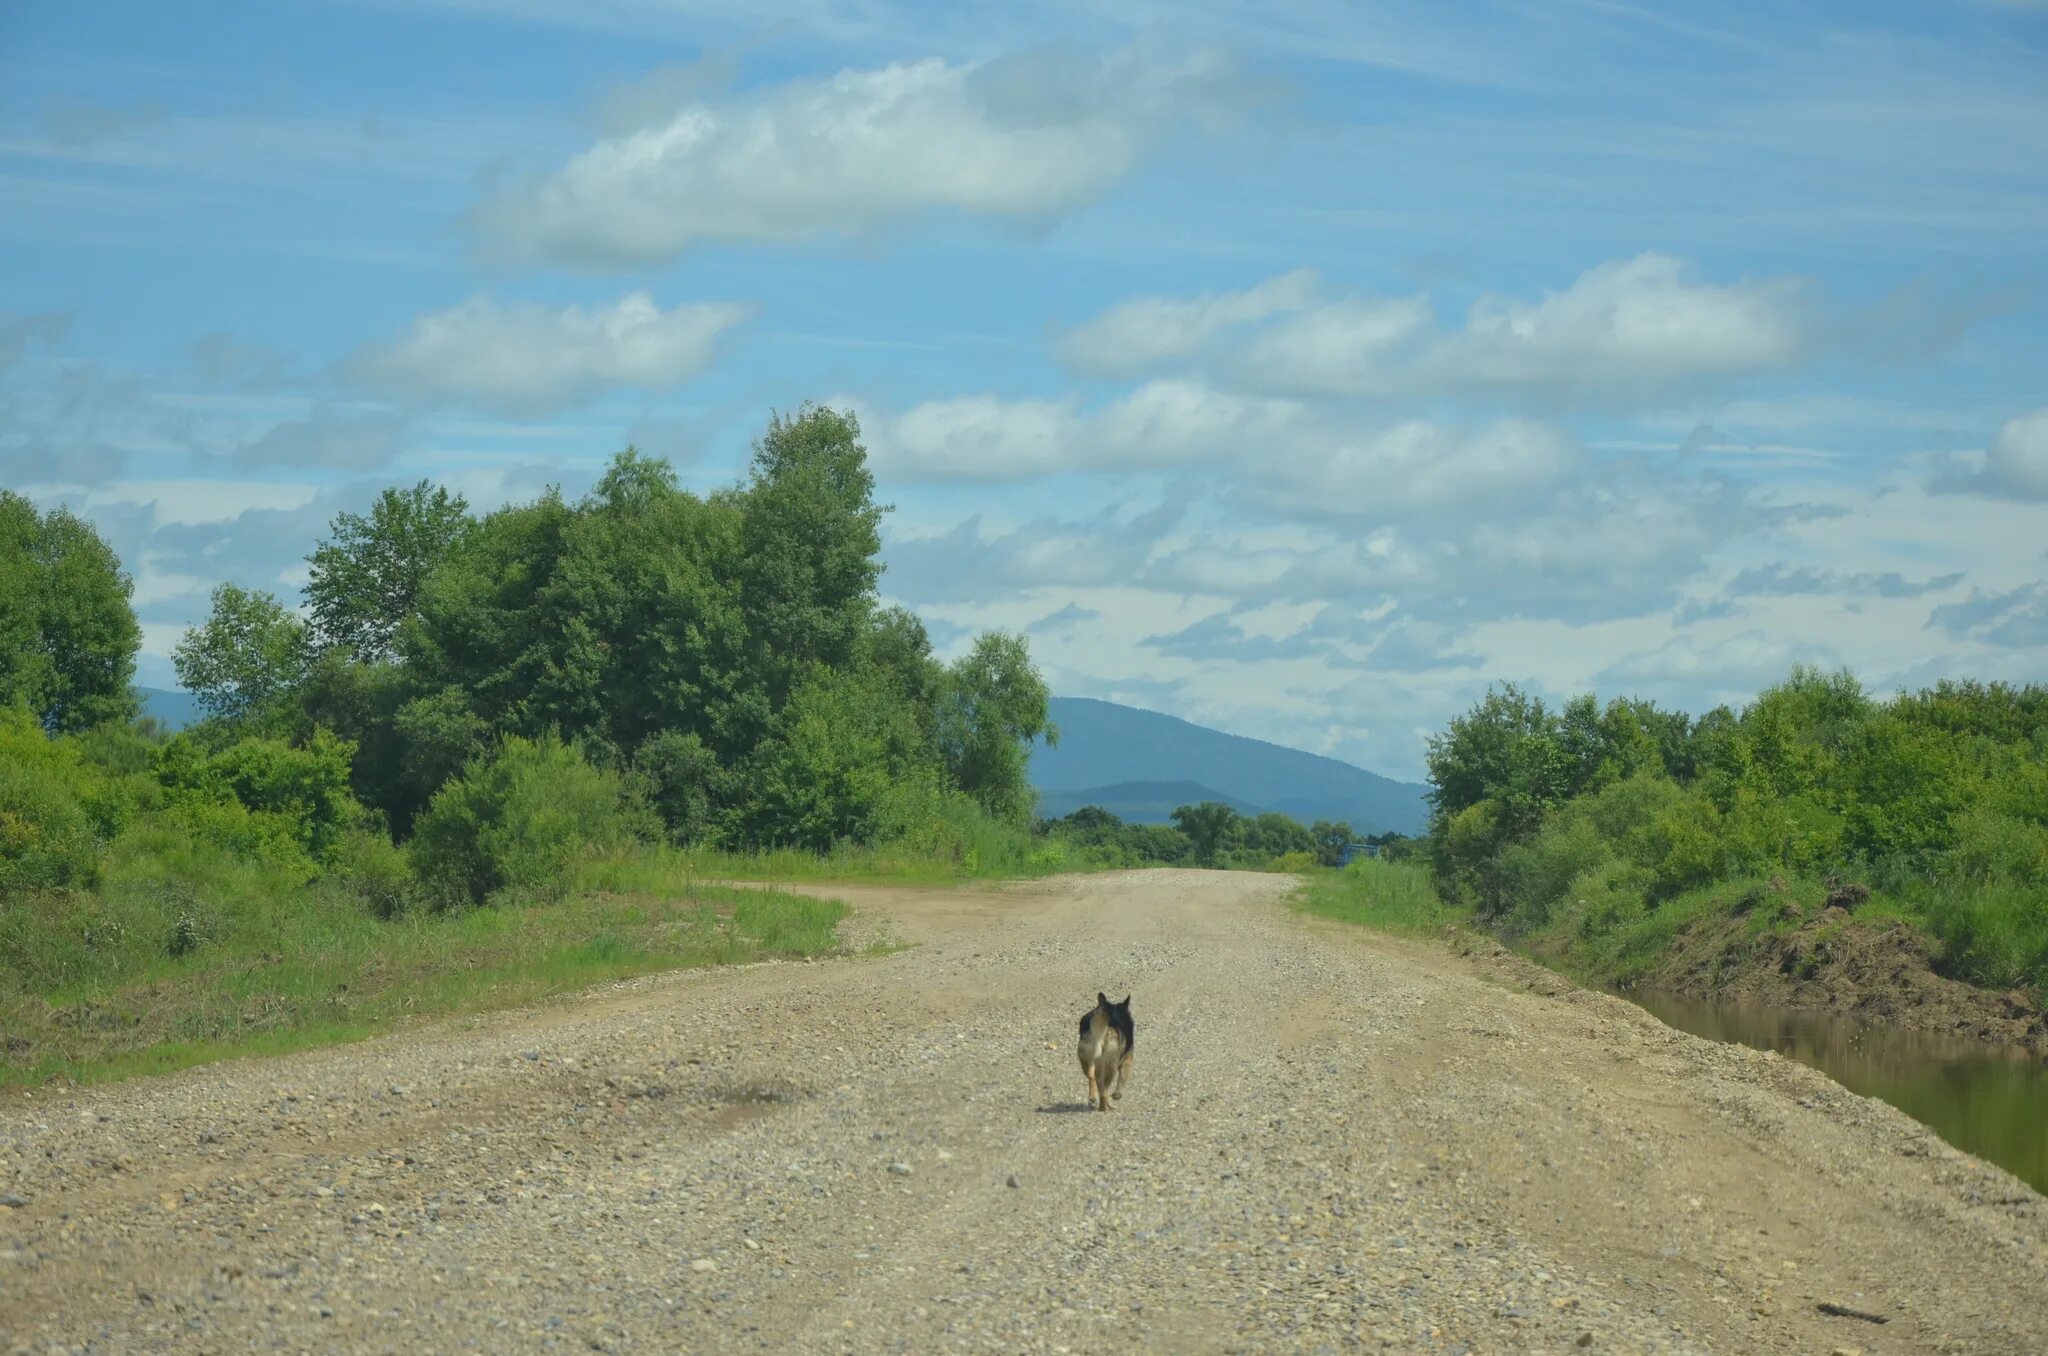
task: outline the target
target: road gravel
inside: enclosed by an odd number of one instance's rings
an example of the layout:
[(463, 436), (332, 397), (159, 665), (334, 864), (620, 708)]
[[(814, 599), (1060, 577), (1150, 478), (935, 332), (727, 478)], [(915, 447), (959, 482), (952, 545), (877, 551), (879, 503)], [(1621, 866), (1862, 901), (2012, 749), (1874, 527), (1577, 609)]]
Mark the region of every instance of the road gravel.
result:
[[(1909, 1118), (1777, 1056), (1699, 1040), (1494, 949), (1392, 939), (1290, 911), (1289, 877), (1149, 870), (971, 890), (842, 889), (854, 942), (881, 933), (912, 944), (892, 954), (656, 976), (517, 1011), (422, 1026), (368, 1042), (103, 1087), (0, 1097), (0, 1351), (606, 1352), (1579, 1352), (2048, 1352), (2048, 1202), (2011, 1176), (1951, 1149)], [(1098, 990), (1132, 994), (1138, 1054), (1127, 1095), (1109, 1114), (1086, 1111), (1075, 1024)]]

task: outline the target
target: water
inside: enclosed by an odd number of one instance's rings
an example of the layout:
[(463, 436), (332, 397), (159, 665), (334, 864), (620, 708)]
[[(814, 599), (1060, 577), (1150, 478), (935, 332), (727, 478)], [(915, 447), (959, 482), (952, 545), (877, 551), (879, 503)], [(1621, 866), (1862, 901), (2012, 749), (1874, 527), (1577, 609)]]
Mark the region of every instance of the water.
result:
[(2048, 1061), (2000, 1046), (1932, 1033), (1863, 1025), (1841, 1017), (1745, 1004), (1702, 1002), (1655, 991), (1624, 994), (1670, 1026), (1704, 1037), (1775, 1051), (1821, 1071), (1854, 1092), (1883, 1100), (1928, 1126), (1950, 1144), (2000, 1166), (2044, 1193), (2048, 1193)]

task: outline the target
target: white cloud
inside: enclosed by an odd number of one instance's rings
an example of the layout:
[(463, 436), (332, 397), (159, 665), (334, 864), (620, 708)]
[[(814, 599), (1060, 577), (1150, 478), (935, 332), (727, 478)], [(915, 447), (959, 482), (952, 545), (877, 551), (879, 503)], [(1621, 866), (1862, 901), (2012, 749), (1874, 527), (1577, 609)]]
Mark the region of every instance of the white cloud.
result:
[(1462, 329), (1444, 330), (1427, 296), (1338, 299), (1315, 304), (1305, 274), (1288, 274), (1248, 292), (1181, 300), (1154, 298), (1121, 305), (1074, 332), (1061, 347), (1071, 363), (1097, 371), (1132, 370), (1163, 359), (1191, 356), (1224, 330), (1286, 316), (1256, 331), (1222, 366), (1236, 381), (1262, 391), (1298, 395), (1370, 397), (1526, 393), (1549, 402), (1655, 395), (1687, 384), (1796, 366), (1813, 350), (1817, 331), (1798, 280), (1784, 278), (1723, 284), (1694, 281), (1678, 258), (1648, 253), (1590, 268), (1565, 289), (1534, 301), (1487, 295), (1470, 306)]
[(955, 64), (937, 58), (784, 83), (737, 99), (693, 99), (657, 122), (601, 140), (552, 173), (507, 187), (478, 205), (472, 221), (490, 246), (514, 259), (606, 268), (668, 261), (696, 242), (727, 240), (785, 240), (868, 232), (940, 208), (1029, 222), (1050, 220), (1094, 199), (1130, 172), (1173, 126), (1237, 103), (1240, 88), (1225, 59), (1212, 53), (1174, 59), (1151, 47), (1134, 47), (1100, 58), (1056, 47), (991, 62)]
[(1551, 425), (1523, 419), (1497, 421), (1472, 431), (1418, 418), (1382, 430), (1353, 433), (1323, 429), (1314, 443), (1294, 450), (1247, 448), (1260, 457), (1268, 472), (1247, 482), (1248, 492), (1274, 508), (1313, 516), (1382, 519), (1394, 511), (1461, 506), (1520, 499), (1546, 490), (1580, 471), (1586, 460), (1576, 441)]
[(1288, 323), (1258, 336), (1243, 355), (1241, 371), (1260, 385), (1305, 392), (1330, 393), (1384, 389), (1403, 351), (1433, 332), (1434, 313), (1427, 297), (1346, 300), (1310, 310)]
[(1073, 400), (1007, 400), (985, 395), (924, 402), (899, 415), (863, 413), (861, 418), (879, 472), (892, 477), (987, 481), (1019, 479), (1064, 471), (1118, 471), (1186, 467), (1231, 459), (1290, 435), (1304, 425), (1307, 410), (1296, 402), (1232, 395), (1192, 381), (1160, 380), (1138, 387), (1095, 413), (1083, 412)]
[(1193, 298), (1142, 297), (1123, 302), (1061, 337), (1057, 346), (1061, 357), (1072, 369), (1102, 376), (1130, 376), (1166, 361), (1193, 356), (1224, 330), (1307, 307), (1313, 300), (1317, 284), (1313, 270), (1300, 269), (1275, 277), (1246, 290), (1207, 294)]
[(1808, 342), (1796, 281), (1783, 279), (1725, 285), (1691, 283), (1681, 260), (1648, 252), (1632, 260), (1602, 265), (1586, 272), (1567, 289), (1533, 305), (1495, 297), (1474, 305), (1465, 330), (1432, 360), (1445, 383), (1476, 386), (1552, 383), (1589, 388), (1608, 386), (1655, 387), (1688, 377), (1736, 374), (1789, 366), (1804, 357)]
[(749, 316), (750, 307), (724, 302), (689, 304), (662, 311), (645, 292), (634, 292), (609, 306), (587, 310), (573, 305), (557, 308), (474, 297), (448, 310), (421, 316), (395, 341), (358, 350), (346, 366), (352, 376), (391, 395), (432, 401), (444, 399), (510, 414), (539, 414), (590, 399), (609, 387), (623, 385), (658, 390), (681, 385), (710, 365), (718, 338)]
[(1994, 437), (1978, 468), (1971, 470), (1952, 465), (1938, 473), (1931, 488), (1937, 492), (1974, 493), (2032, 503), (2048, 501), (2048, 406), (2006, 420)]

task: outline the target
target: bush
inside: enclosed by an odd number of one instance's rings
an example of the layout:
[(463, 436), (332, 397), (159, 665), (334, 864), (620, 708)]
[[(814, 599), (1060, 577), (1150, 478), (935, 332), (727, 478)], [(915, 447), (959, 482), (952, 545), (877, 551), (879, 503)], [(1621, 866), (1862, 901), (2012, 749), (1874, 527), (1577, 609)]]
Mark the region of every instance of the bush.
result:
[(84, 801), (100, 779), (82, 763), (69, 740), (50, 740), (33, 717), (20, 707), (0, 711), (0, 891), (40, 887), (83, 888), (93, 883), (98, 846), (94, 823)]
[(439, 790), (417, 821), (408, 856), (427, 901), (440, 908), (479, 903), (509, 886), (546, 894), (560, 892), (579, 858), (618, 850), (656, 831), (650, 816), (635, 807), (619, 774), (594, 768), (574, 749), (550, 734), (534, 741), (510, 736)]
[(342, 836), (334, 854), (329, 873), (336, 884), (377, 918), (392, 919), (406, 912), (416, 896), (416, 884), (407, 855), (381, 832), (358, 828)]
[[(243, 738), (209, 754), (194, 737), (179, 735), (163, 746), (154, 761), (156, 778), (171, 794), (174, 803), (218, 828), (235, 818), (222, 812), (237, 806), (264, 822), (259, 837), (267, 841), (281, 830), (309, 861), (326, 860), (340, 836), (362, 813), (349, 788), (350, 761), (355, 747), (321, 729), (300, 749), (276, 739)], [(227, 846), (234, 838), (219, 838)]]
[(1317, 868), (1320, 864), (1316, 853), (1312, 851), (1296, 850), (1283, 853), (1273, 858), (1266, 867), (1267, 871), (1278, 873), (1304, 873)]
[(682, 847), (704, 840), (712, 824), (712, 792), (718, 769), (716, 758), (697, 734), (670, 730), (648, 737), (634, 756), (634, 770), (647, 781), (649, 800), (666, 827), (670, 841)]

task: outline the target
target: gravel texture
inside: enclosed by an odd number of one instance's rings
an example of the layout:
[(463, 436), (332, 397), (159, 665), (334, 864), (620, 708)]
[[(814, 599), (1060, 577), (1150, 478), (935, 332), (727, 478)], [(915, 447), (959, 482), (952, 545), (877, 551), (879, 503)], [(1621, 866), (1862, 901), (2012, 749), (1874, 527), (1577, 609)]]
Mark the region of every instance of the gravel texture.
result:
[[(0, 1351), (779, 1352), (1348, 1351), (2048, 1352), (2048, 1202), (2006, 1174), (1950, 1149), (1906, 1117), (1777, 1057), (1695, 1039), (1495, 951), (1462, 957), (1288, 912), (1284, 877), (1157, 870), (971, 891), (843, 890), (861, 924), (919, 944), (887, 956), (682, 973), (286, 1059), (236, 1062), (113, 1087), (0, 1097)], [(1139, 1039), (1131, 1087), (1112, 1114), (1086, 1112), (1074, 1028), (1098, 989), (1132, 994)], [(1820, 1312), (1821, 1303), (1887, 1317), (1882, 1325)]]

